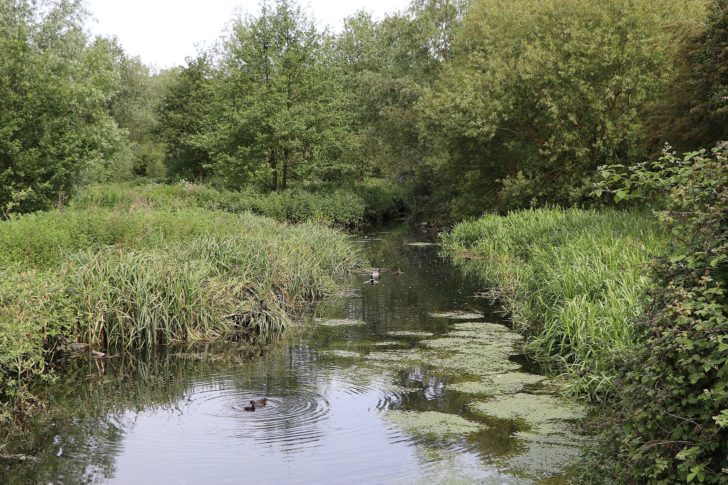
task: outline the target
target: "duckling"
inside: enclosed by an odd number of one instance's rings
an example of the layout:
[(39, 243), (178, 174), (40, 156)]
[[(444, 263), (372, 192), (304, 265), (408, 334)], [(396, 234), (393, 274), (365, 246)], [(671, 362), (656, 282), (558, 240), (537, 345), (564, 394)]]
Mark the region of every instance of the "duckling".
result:
[(265, 407), (267, 403), (267, 398), (264, 398), (254, 401), (255, 406), (260, 407)]
[(256, 408), (255, 401), (251, 400), (249, 401), (251, 406), (244, 406), (243, 410), (251, 412), (256, 410)]
[(373, 271), (372, 271), (371, 275), (372, 279), (379, 279), (381, 276), (381, 268), (380, 268)]

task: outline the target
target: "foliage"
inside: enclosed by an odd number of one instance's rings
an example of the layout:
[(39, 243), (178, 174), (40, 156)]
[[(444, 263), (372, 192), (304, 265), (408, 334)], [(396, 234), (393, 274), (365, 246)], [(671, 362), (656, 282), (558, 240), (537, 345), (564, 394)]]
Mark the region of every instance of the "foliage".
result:
[(168, 85), (158, 106), (158, 135), (166, 148), (166, 163), (171, 174), (191, 180), (201, 179), (208, 173), (211, 160), (210, 148), (206, 144), (205, 138), (211, 127), (213, 92), (210, 61), (207, 56), (202, 55), (194, 59), (188, 60), (188, 66), (178, 72)]
[(639, 165), (626, 171), (623, 167), (608, 167), (603, 170), (605, 178), (599, 190), (609, 190), (622, 200), (649, 197), (660, 202), (659, 220), (667, 227), (671, 236), (666, 257), (656, 260), (653, 279), (658, 283), (651, 292), (651, 303), (639, 319), (636, 331), (636, 348), (618, 375), (619, 392), (610, 404), (611, 421), (601, 423), (604, 429), (594, 474), (611, 477), (615, 483), (639, 482), (662, 483), (724, 483), (728, 469), (728, 429), (725, 417), (728, 409), (728, 299), (726, 295), (728, 274), (728, 144), (722, 143), (710, 153), (704, 150), (685, 154), (682, 159), (666, 151), (659, 161)]
[(675, 74), (660, 96), (647, 108), (646, 117), (648, 137), (646, 141), (651, 151), (659, 151), (666, 142), (681, 152), (712, 146), (721, 140), (728, 139), (728, 65), (728, 2), (724, 0), (708, 2), (709, 11), (705, 22), (679, 24), (678, 41), (672, 60)]
[(91, 186), (73, 201), (73, 206), (79, 208), (106, 208), (127, 209), (142, 207), (165, 209), (190, 208), (195, 207), (238, 213), (247, 211), (288, 222), (318, 222), (328, 225), (353, 227), (362, 223), (386, 220), (398, 216), (405, 208), (403, 191), (396, 186), (377, 179), (366, 181), (349, 189), (332, 189), (326, 186), (307, 190), (297, 189), (265, 193), (257, 192), (251, 189), (238, 192), (217, 189), (202, 184), (181, 183), (169, 185), (153, 184), (112, 184)]
[(126, 132), (126, 153), (122, 152), (117, 158), (129, 157), (124, 165), (127, 169), (127, 173), (111, 174), (110, 180), (122, 180), (133, 175), (161, 178), (165, 175), (164, 156), (165, 149), (157, 132), (157, 114), (163, 93), (167, 90), (167, 86), (174, 78), (176, 71), (166, 71), (153, 75), (148, 67), (142, 63), (140, 59), (128, 57), (120, 46), (113, 40), (97, 40), (109, 43), (109, 48), (114, 55), (116, 67), (119, 74), (119, 86), (110, 104), (110, 113), (118, 125)]
[(0, 223), (1, 266), (0, 277), (0, 417), (3, 421), (30, 411), (35, 401), (26, 387), (35, 378), (51, 375), (53, 356), (74, 342), (85, 342), (104, 351), (149, 349), (165, 344), (217, 338), (236, 338), (261, 342), (280, 333), (290, 323), (289, 314), (301, 302), (317, 299), (335, 290), (341, 277), (361, 261), (344, 234), (308, 223), (290, 227), (259, 216), (198, 209), (162, 210), (137, 209), (118, 211), (94, 208), (86, 210), (62, 210), (24, 216)]
[(26, 212), (62, 205), (86, 173), (104, 171), (120, 143), (120, 133), (106, 110), (118, 80), (111, 55), (103, 43), (90, 43), (83, 29), (83, 11), (78, 0), (61, 0), (38, 3), (30, 0), (1, 0), (0, 5), (0, 133), (0, 216), (13, 212)]
[(460, 223), (449, 233), (443, 235), (444, 246), (466, 270), (473, 271), (493, 287), (492, 294), (503, 302), (516, 328), (530, 336), (527, 349), (532, 356), (551, 366), (553, 370), (567, 372), (574, 379), (571, 390), (601, 399), (612, 390), (612, 377), (622, 354), (634, 345), (634, 331), (631, 322), (640, 312), (640, 298), (651, 282), (643, 272), (650, 255), (661, 253), (666, 237), (646, 216), (637, 212), (540, 209), (512, 213), (507, 216), (487, 215), (475, 221)]
[[(436, 196), (449, 205), (454, 217), (476, 215), (495, 205), (503, 209), (579, 201), (583, 196), (583, 183), (601, 164), (631, 162), (644, 158), (639, 146), (643, 135), (642, 107), (655, 98), (669, 71), (667, 55), (671, 48), (671, 34), (665, 26), (700, 18), (703, 2), (685, 1), (522, 0), (507, 2), (480, 0), (472, 4), (454, 41), (452, 59), (445, 64), (442, 74), (420, 103), (423, 131), (431, 151), (428, 159), (437, 175)], [(497, 195), (504, 183), (508, 191)], [(517, 184), (508, 181), (518, 176)]]

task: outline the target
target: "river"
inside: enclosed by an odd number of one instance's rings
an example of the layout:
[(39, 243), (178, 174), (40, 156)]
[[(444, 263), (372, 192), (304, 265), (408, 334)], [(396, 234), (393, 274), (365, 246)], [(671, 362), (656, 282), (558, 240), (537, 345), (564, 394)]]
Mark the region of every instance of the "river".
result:
[[(0, 467), (0, 483), (218, 484), (266, 483), (567, 483), (582, 442), (574, 424), (584, 413), (580, 407), (553, 397), (553, 383), (534, 373), (521, 354), (521, 338), (506, 327), (502, 316), (485, 300), (473, 297), (483, 287), (453, 266), (425, 234), (400, 230), (355, 236), (371, 264), (384, 269), (378, 282), (370, 284), (366, 273), (352, 275), (340, 294), (315, 306), (303, 316), (300, 328), (255, 355), (236, 346), (169, 350), (152, 356), (121, 356), (73, 363), (49, 393), (55, 419), (35, 431), (39, 459)], [(250, 400), (266, 397), (268, 403), (252, 412), (243, 410)]]

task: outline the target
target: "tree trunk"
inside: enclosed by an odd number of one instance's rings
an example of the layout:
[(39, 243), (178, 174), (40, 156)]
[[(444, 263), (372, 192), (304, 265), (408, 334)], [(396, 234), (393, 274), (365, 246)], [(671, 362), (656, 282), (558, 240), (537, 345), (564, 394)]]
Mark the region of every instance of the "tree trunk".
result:
[(278, 166), (276, 152), (275, 148), (270, 148), (269, 163), (272, 170), (272, 190), (277, 192), (278, 188)]
[(289, 152), (286, 148), (283, 154), (284, 155), (283, 159), (282, 184), (282, 188), (284, 191), (287, 187), (288, 176), (289, 162), (288, 160)]

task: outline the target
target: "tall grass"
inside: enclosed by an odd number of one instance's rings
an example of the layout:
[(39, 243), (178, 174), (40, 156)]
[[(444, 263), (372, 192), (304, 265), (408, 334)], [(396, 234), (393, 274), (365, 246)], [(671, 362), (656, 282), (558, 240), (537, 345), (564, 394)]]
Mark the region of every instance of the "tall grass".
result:
[(216, 189), (210, 186), (183, 182), (171, 185), (153, 184), (142, 185), (132, 184), (116, 184), (91, 186), (73, 200), (73, 207), (78, 209), (107, 208), (128, 210), (141, 208), (166, 209), (199, 208), (237, 213), (248, 212), (287, 222), (315, 222), (333, 226), (355, 226), (365, 222), (394, 218), (406, 209), (404, 202), (405, 197), (404, 190), (394, 184), (378, 180), (367, 180), (348, 189), (332, 188), (304, 190), (296, 189), (265, 193), (248, 190), (237, 192)]
[(27, 405), (25, 381), (46, 375), (53, 356), (70, 343), (85, 342), (93, 348), (109, 352), (155, 348), (172, 343), (227, 338), (261, 342), (280, 334), (290, 323), (291, 313), (299, 303), (319, 298), (334, 290), (344, 274), (362, 262), (346, 234), (315, 224), (288, 225), (248, 213), (238, 214), (194, 208), (156, 210), (140, 208), (123, 211), (108, 209), (76, 209), (34, 214), (0, 222), (0, 419), (9, 417), (17, 404)]
[(649, 218), (641, 214), (608, 210), (598, 211), (546, 209), (510, 213), (507, 217), (487, 215), (476, 221), (461, 223), (442, 237), (445, 247), (459, 263), (476, 272), (493, 287), (492, 294), (500, 298), (511, 315), (514, 325), (529, 336), (528, 351), (542, 362), (579, 377), (573, 390), (593, 396), (610, 389), (612, 372), (624, 351), (633, 345), (632, 323), (641, 310), (641, 297), (651, 283), (647, 266), (651, 256), (663, 252), (666, 237)]

